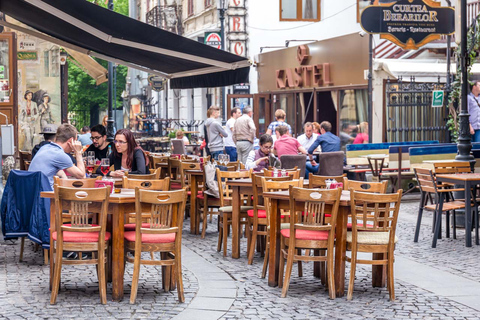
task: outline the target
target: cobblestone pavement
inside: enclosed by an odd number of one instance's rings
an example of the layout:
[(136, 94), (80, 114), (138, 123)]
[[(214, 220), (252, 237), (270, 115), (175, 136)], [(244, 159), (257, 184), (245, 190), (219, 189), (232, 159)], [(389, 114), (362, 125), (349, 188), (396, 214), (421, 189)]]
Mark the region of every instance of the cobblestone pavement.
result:
[[(266, 280), (260, 278), (263, 259), (256, 253), (253, 265), (249, 266), (246, 260), (246, 239), (241, 239), (241, 259), (224, 258), (216, 249), (217, 240), (216, 223), (210, 224), (205, 240), (189, 234), (189, 220), (185, 224), (184, 245), (231, 276), (237, 284), (237, 298), (223, 318), (228, 319), (381, 319), (480, 319), (480, 311), (473, 309), (400, 280), (395, 280), (396, 302), (389, 302), (387, 288), (372, 288), (370, 267), (360, 265), (357, 270), (353, 300), (348, 302), (345, 297), (329, 300), (327, 292), (318, 279), (312, 276), (312, 263), (304, 264), (304, 276), (299, 278), (295, 268), (287, 298), (280, 298), (280, 289), (269, 287)], [(125, 279), (125, 299), (121, 302), (111, 302), (111, 285), (107, 287), (108, 304), (104, 306), (99, 303), (98, 285), (94, 266), (67, 266), (63, 268), (61, 289), (56, 306), (49, 305), (50, 293), (48, 286), (48, 267), (42, 264), (41, 252), (33, 252), (33, 246), (30, 241), (26, 241), (24, 262), (18, 262), (19, 242), (14, 245), (1, 241), (0, 246), (0, 318), (11, 319), (62, 319), (66, 318), (91, 319), (168, 319), (188, 307), (199, 287), (196, 277), (190, 270), (184, 268), (185, 304), (178, 304), (176, 291), (167, 294), (161, 290), (160, 270), (150, 265), (142, 269), (137, 301), (137, 305), (130, 305), (128, 300), (133, 267), (127, 263)], [(418, 200), (403, 200), (398, 227), (399, 242), (397, 246), (396, 255), (478, 282), (480, 278), (477, 269), (480, 246), (464, 247), (464, 230), (458, 230), (456, 240), (444, 238), (438, 241), (436, 250), (431, 248), (431, 214), (424, 214), (419, 243), (412, 243), (418, 207)], [(230, 238), (227, 255), (231, 255)], [(347, 262), (347, 282), (349, 273), (349, 266)]]

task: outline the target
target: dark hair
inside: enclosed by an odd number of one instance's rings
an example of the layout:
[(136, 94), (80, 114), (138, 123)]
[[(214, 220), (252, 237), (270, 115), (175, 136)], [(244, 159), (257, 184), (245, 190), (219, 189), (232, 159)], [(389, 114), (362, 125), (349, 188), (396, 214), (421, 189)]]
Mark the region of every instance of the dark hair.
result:
[(288, 127), (284, 125), (280, 125), (275, 128), (275, 131), (278, 131), (281, 136), (285, 135), (288, 131), (289, 133)]
[(90, 131), (90, 127), (89, 126), (85, 126), (82, 128), (82, 132), (86, 133)]
[(240, 108), (236, 107), (232, 109), (230, 113), (232, 117), (239, 109), (240, 111)]
[(320, 128), (323, 128), (326, 132), (330, 132), (332, 128), (332, 127), (331, 123), (327, 121), (324, 121), (320, 123)]
[(262, 136), (261, 134), (259, 141), (259, 145), (262, 146), (267, 143), (272, 143), (273, 145), (273, 137), (272, 139), (271, 135), (267, 134), (263, 134)]
[(32, 101), (33, 99), (33, 92), (29, 90), (27, 90), (24, 95), (24, 99), (27, 100), (27, 96), (28, 94), (32, 94)]
[(92, 132), (96, 132), (102, 136), (105, 136), (107, 132), (106, 133), (106, 128), (101, 124), (99, 124), (94, 126), (89, 130)]
[(47, 103), (50, 103), (51, 102), (51, 98), (48, 93), (44, 93), (41, 98), (43, 104), (44, 102), (43, 98), (44, 99), (46, 97), (48, 97), (48, 99)]
[[(115, 135), (115, 140), (117, 135), (121, 134), (125, 136), (127, 143), (127, 159), (126, 164), (128, 168), (131, 168), (132, 166), (134, 156), (134, 152), (136, 149), (140, 149), (143, 153), (145, 158), (146, 166), (148, 166), (149, 162), (149, 161), (148, 157), (145, 152), (137, 143), (131, 131), (127, 129), (121, 129), (117, 131)], [(120, 156), (122, 155), (117, 152), (116, 148), (113, 148), (115, 158), (116, 157), (122, 157)]]
[(63, 124), (58, 127), (56, 134), (56, 138), (55, 141), (62, 143), (68, 142), (67, 141), (71, 138), (75, 138), (77, 135), (77, 130), (73, 125), (67, 124)]

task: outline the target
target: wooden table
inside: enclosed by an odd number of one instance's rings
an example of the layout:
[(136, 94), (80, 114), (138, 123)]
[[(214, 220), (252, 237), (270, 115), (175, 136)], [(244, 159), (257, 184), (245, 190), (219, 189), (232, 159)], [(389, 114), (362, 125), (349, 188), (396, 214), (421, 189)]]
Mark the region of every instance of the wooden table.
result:
[(388, 158), (388, 154), (369, 154), (371, 155), (366, 155), (360, 156), (367, 158), (370, 168), (371, 169), (373, 178), (378, 181), (380, 176), (381, 176), (384, 164), (385, 159)]
[[(232, 258), (238, 259), (240, 256), (240, 208), (241, 204), (240, 197), (242, 195), (246, 195), (250, 196), (253, 195), (253, 187), (251, 178), (246, 179), (239, 179), (227, 181), (227, 185), (231, 186), (232, 190)], [(304, 186), (308, 187), (308, 180), (304, 180)]]
[[(134, 192), (129, 192), (120, 194), (112, 193), (110, 196), (108, 212), (109, 216), (108, 218), (107, 229), (112, 232), (112, 247), (110, 260), (111, 262), (111, 268), (108, 272), (108, 277), (112, 282), (112, 299), (116, 301), (122, 300), (124, 295), (124, 224), (124, 216), (126, 213), (135, 212), (135, 196)], [(55, 224), (55, 201), (51, 201), (50, 210), (50, 225), (53, 232)], [(53, 199), (55, 194), (52, 190), (47, 192), (41, 192), (41, 197)], [(50, 235), (50, 253), (52, 255), (53, 248), (53, 240)], [(50, 264), (51, 271), (53, 266), (53, 260), (51, 255)]]
[[(465, 194), (465, 243), (466, 247), (472, 247), (471, 230), (472, 223), (471, 200), (471, 195), (470, 191), (472, 187), (476, 188), (476, 185), (480, 184), (480, 173), (462, 173), (458, 174), (437, 174), (436, 178), (438, 182), (445, 182), (455, 184), (464, 184)], [(478, 246), (479, 244), (478, 224), (475, 227), (475, 242)]]
[[(263, 197), (271, 199), (270, 224), (270, 244), (268, 274), (268, 282), (269, 286), (278, 286), (280, 251), (280, 209), (290, 209), (290, 196), (288, 191), (280, 191), (278, 192), (264, 192)], [(345, 289), (345, 268), (346, 240), (348, 216), (350, 212), (350, 195), (349, 191), (343, 191), (342, 193), (336, 225), (335, 256), (335, 283), (336, 297), (343, 297)], [(375, 287), (385, 287), (386, 268), (379, 266), (372, 266), (372, 285)], [(373, 259), (383, 259), (383, 254), (376, 254)], [(303, 210), (303, 204), (298, 202), (299, 210)]]
[[(204, 174), (203, 170), (186, 170), (185, 172), (190, 175), (190, 189), (191, 193), (190, 204), (190, 234), (199, 234), (199, 230), (197, 221), (198, 215), (196, 201), (197, 201), (198, 187), (200, 183), (204, 181)], [(208, 223), (205, 220), (204, 223)]]

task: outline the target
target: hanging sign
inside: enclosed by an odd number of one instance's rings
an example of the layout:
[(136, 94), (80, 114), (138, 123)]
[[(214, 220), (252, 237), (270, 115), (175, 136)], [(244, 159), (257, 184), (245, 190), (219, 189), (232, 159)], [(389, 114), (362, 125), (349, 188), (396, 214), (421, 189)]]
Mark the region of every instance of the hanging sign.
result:
[(444, 35), (453, 34), (455, 30), (455, 13), (453, 8), (449, 7), (440, 7), (440, 3), (432, 0), (398, 0), (382, 5), (378, 5), (378, 1), (364, 9), (361, 16), (361, 26), (367, 33), (374, 34), (380, 34), (381, 38), (389, 40), (395, 44), (407, 50), (416, 50), (427, 43), (440, 38), (440, 35)]
[(17, 51), (17, 59), (20, 60), (37, 60), (38, 56), (36, 51)]
[(163, 78), (155, 75), (149, 75), (148, 78), (149, 85), (156, 91), (160, 91), (164, 90), (164, 86), (166, 81), (167, 80)]
[(442, 107), (444, 104), (444, 91), (440, 90), (434, 90), (432, 93), (432, 107)]
[(209, 46), (214, 47), (218, 49), (221, 49), (221, 36), (219, 33), (215, 32), (206, 32), (205, 35), (204, 39), (204, 43)]

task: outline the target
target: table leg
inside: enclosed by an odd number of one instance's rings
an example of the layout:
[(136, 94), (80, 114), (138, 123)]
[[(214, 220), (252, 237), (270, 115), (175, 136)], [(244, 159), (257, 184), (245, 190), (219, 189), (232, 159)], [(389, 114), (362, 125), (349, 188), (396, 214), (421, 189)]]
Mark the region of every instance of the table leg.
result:
[(349, 207), (340, 206), (337, 217), (336, 230), (335, 258), (335, 283), (336, 297), (343, 297), (345, 289), (345, 265), (347, 224), (349, 211)]
[(279, 266), (280, 252), (280, 215), (278, 207), (278, 199), (271, 199), (270, 208), (270, 235), (269, 254), (268, 277), (268, 285), (273, 287), (278, 285)]
[(124, 279), (124, 224), (125, 204), (113, 204), (112, 211), (113, 216), (112, 223), (112, 261), (111, 265), (112, 271), (112, 299), (115, 301), (119, 301), (123, 299), (124, 291), (123, 293)]
[(472, 247), (471, 230), (472, 223), (471, 202), (471, 185), (469, 181), (465, 181), (465, 237), (466, 247)]
[[(197, 215), (196, 198), (198, 191), (197, 179), (196, 175), (192, 174), (190, 179), (191, 183), (190, 189), (191, 191), (190, 206), (190, 233), (193, 234), (198, 234), (197, 223)], [(204, 225), (207, 222), (203, 221)]]
[(238, 259), (240, 256), (240, 187), (234, 185), (232, 188), (232, 258)]

